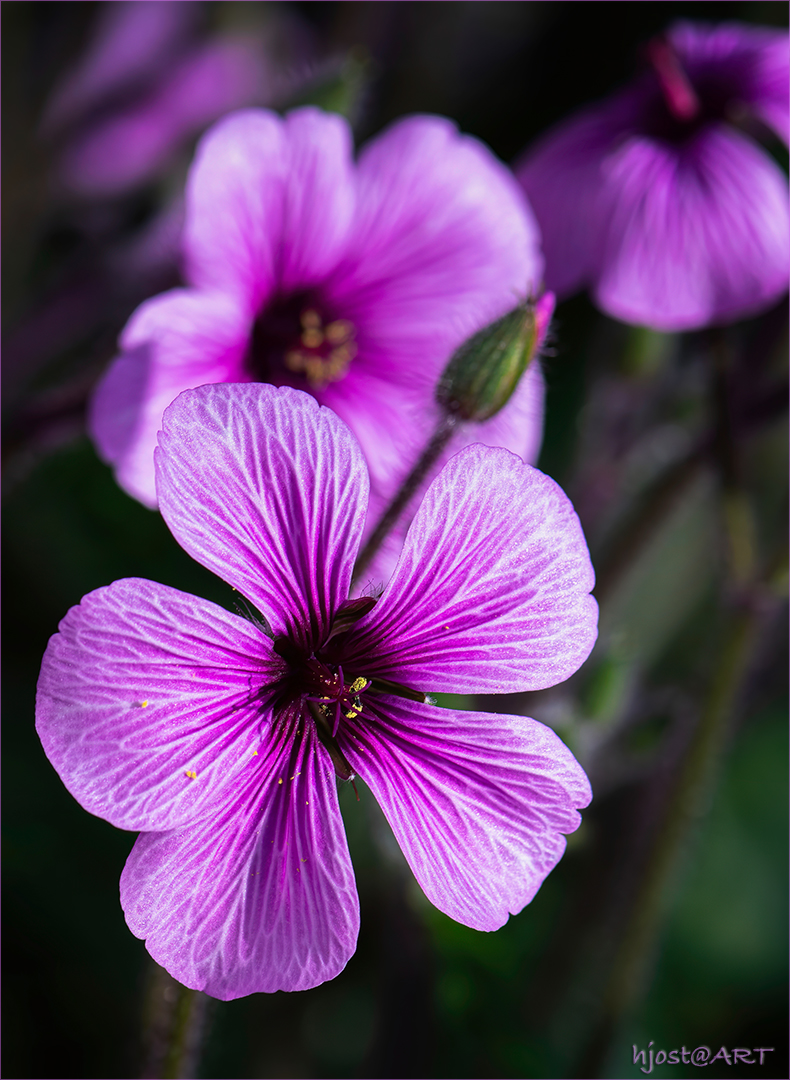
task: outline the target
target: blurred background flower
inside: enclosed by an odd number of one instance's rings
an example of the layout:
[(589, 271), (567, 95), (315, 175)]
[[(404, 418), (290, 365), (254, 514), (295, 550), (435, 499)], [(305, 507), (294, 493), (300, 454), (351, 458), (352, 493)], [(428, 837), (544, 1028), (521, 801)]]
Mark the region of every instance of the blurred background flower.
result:
[[(447, 694), (441, 703), (461, 710), (500, 708), (551, 724), (586, 767), (595, 797), (563, 860), (527, 909), (493, 935), (459, 926), (422, 902), (368, 790), (340, 795), (363, 913), (359, 949), (337, 980), (300, 995), (256, 995), (228, 1004), (183, 994), (128, 933), (118, 901), (117, 877), (134, 839), (79, 810), (42, 755), (33, 727), (33, 693), (43, 651), (64, 612), (90, 590), (126, 576), (148, 577), (233, 607), (224, 586), (182, 553), (160, 519), (121, 491), (85, 436), (85, 405), (131, 313), (144, 299), (179, 284), (180, 195), (195, 143), (210, 117), (180, 97), (191, 64), (231, 41), (264, 60), (253, 103), (279, 109), (310, 103), (344, 114), (360, 144), (406, 113), (443, 114), (512, 163), (552, 128), (630, 85), (650, 43), (676, 21), (740, 22), (786, 34), (787, 7), (776, 3), (196, 3), (170, 14), (127, 11), (156, 4), (38, 3), (3, 4), (4, 506), (6, 584), (4, 790), (5, 985), (4, 1070), (17, 1076), (581, 1076), (636, 1077), (631, 1046), (774, 1046), (759, 1075), (787, 1076), (787, 635), (787, 306), (782, 287), (751, 309), (731, 307), (720, 325), (682, 334), (619, 323), (580, 294), (559, 303), (543, 370), (546, 386), (545, 432), (539, 465), (565, 488), (581, 516), (598, 579), (602, 634), (580, 674), (551, 691), (509, 696), (506, 703)], [(176, 151), (149, 140), (147, 166), (129, 186), (85, 195), (72, 178), (78, 148), (114, 124), (158, 122), (161, 101), (177, 102)], [(775, 177), (787, 173), (787, 149), (736, 111), (722, 130)], [(101, 53), (122, 18), (156, 23), (145, 49), (131, 35), (109, 74)], [(754, 1067), (733, 1064), (726, 1075), (754, 1075)], [(684, 1077), (684, 1067), (660, 1066), (656, 1074)], [(779, 104), (765, 119), (776, 127), (785, 114)]]
[[(137, 187), (171, 165), (189, 141), (223, 113), (243, 105), (273, 100), (283, 96), (294, 83), (297, 69), (285, 70), (282, 50), (295, 42), (284, 40), (282, 21), (264, 20), (246, 29), (205, 31), (206, 6), (192, 0), (165, 0), (156, 4), (124, 0), (99, 7), (85, 51), (55, 85), (40, 122), (42, 134), (61, 148), (56, 172), (64, 187), (87, 197), (113, 195)], [(306, 55), (301, 57), (302, 77), (307, 73)]]
[(765, 309), (787, 290), (790, 243), (787, 176), (768, 151), (761, 149), (755, 138), (777, 136), (787, 145), (790, 84), (790, 41), (787, 33), (744, 25), (679, 22), (648, 43), (645, 52), (652, 69), (620, 93), (560, 124), (528, 152), (516, 171), (538, 215), (546, 251), (548, 286), (564, 296), (588, 285), (600, 309), (617, 318), (661, 330), (697, 329)]

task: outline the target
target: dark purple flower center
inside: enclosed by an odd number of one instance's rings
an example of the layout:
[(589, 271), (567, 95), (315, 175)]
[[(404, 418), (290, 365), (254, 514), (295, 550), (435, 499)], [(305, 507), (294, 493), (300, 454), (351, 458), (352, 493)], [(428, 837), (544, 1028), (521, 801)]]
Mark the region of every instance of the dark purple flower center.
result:
[(277, 297), (267, 305), (254, 322), (245, 363), (246, 372), (256, 381), (300, 386), (311, 391), (324, 389), (328, 385), (344, 378), (357, 351), (355, 327), (349, 320), (337, 317), (329, 311), (314, 292), (305, 292), (286, 297)]
[(731, 123), (738, 122), (738, 106), (736, 88), (739, 82), (739, 73), (733, 69), (724, 70), (720, 65), (696, 65), (689, 70), (670, 41), (658, 36), (647, 45), (647, 56), (654, 73), (658, 91), (646, 110), (645, 127), (649, 134), (673, 143), (682, 143), (692, 136), (705, 124), (724, 119)]
[(288, 663), (288, 671), (281, 683), (281, 704), (286, 705), (301, 701), (305, 713), (312, 717), (319, 738), (328, 751), (337, 775), (343, 780), (353, 780), (354, 773), (336, 741), (342, 721), (355, 720), (363, 711), (362, 694), (372, 686), (371, 681), (362, 676), (346, 677), (340, 664), (314, 654), (308, 655), (288, 638), (275, 638), (274, 649)]
[(367, 691), (390, 694), (419, 702), (429, 701), (428, 695), (399, 683), (376, 676), (370, 679), (363, 675), (344, 672), (342, 663), (349, 630), (375, 606), (377, 598), (366, 596), (345, 601), (336, 612), (330, 632), (321, 647), (310, 652), (287, 636), (275, 637), (273, 644), (274, 651), (287, 663), (287, 669), (279, 683), (274, 704), (275, 713), (286, 715), (295, 703), (302, 703), (303, 713), (312, 717), (319, 738), (329, 753), (338, 777), (345, 780), (353, 780), (353, 771), (338, 745), (337, 737), (344, 723), (356, 720), (364, 711), (363, 694)]

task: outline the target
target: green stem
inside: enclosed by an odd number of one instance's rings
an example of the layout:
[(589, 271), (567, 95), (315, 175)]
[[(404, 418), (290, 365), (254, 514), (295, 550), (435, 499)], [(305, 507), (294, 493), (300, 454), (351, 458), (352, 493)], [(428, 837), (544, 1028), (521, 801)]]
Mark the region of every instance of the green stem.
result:
[(421, 485), (432, 467), (438, 460), (458, 426), (459, 420), (454, 414), (446, 414), (439, 423), (435, 431), (418, 461), (403, 483), (399, 491), (385, 511), (358, 557), (353, 577), (357, 581), (367, 568), (386, 537), (394, 526)]

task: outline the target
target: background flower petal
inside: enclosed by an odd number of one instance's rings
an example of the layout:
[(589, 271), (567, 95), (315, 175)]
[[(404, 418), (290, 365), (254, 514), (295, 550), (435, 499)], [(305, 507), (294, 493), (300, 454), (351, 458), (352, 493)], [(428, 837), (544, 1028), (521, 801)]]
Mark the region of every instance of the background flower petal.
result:
[(66, 786), (84, 808), (123, 829), (170, 830), (202, 816), (232, 795), (260, 740), (261, 691), (281, 673), (282, 663), (272, 652), (270, 640), (250, 622), (204, 600), (144, 579), (126, 579), (91, 593), (63, 619), (44, 656), (37, 694), (37, 729), (49, 759)]
[(176, 156), (183, 142), (223, 113), (264, 96), (267, 80), (261, 57), (256, 49), (242, 40), (217, 38), (171, 63), (169, 74), (146, 95), (96, 123), (67, 147), (61, 163), (61, 171), (68, 185), (83, 194), (104, 196), (119, 193), (150, 178), (171, 158)]
[(609, 156), (605, 164), (606, 180), (597, 212), (606, 223), (595, 295), (602, 309), (624, 321), (645, 324), (664, 331), (688, 329), (738, 318), (778, 298), (787, 288), (790, 257), (787, 178), (771, 158), (753, 142), (730, 127), (709, 125), (681, 148), (649, 138), (632, 138)]
[(632, 94), (625, 93), (586, 109), (548, 132), (516, 163), (515, 172), (539, 220), (546, 263), (546, 286), (563, 298), (590, 284), (598, 264), (601, 223), (596, 205), (602, 183), (601, 161), (611, 146), (626, 136), (636, 122), (637, 112)]
[(368, 492), (368, 475), (360, 449), (349, 430), (330, 410), (321, 408), (310, 395), (292, 389), (249, 383), (205, 386), (181, 395), (165, 412), (156, 458), (158, 495), (162, 514), (178, 542), (196, 559), (241, 592), (261, 610), (277, 633), (285, 633), (313, 649), (328, 633), (336, 607), (348, 597), (351, 572), (364, 521)]
[(256, 761), (256, 772), (240, 787), (235, 805), (186, 829), (168, 833), (145, 833), (138, 839), (121, 877), (121, 901), (131, 931), (146, 941), (150, 954), (183, 984), (226, 1001), (252, 993), (308, 989), (339, 974), (356, 947), (359, 919), (356, 888), (338, 803), (334, 769), (309, 724), (300, 738), (274, 736)]
[(252, 318), (278, 289), (304, 288), (323, 277), (344, 252), (346, 235), (354, 209), (351, 134), (344, 119), (310, 107), (293, 112), (284, 120), (268, 110), (240, 110), (217, 124), (200, 142), (187, 187), (187, 217), (184, 234), (185, 272), (190, 283), (202, 288), (219, 288), (244, 299)]
[(96, 388), (90, 406), (89, 431), (103, 459), (114, 466), (117, 481), (128, 493), (150, 507), (157, 506), (153, 457), (164, 409), (183, 390), (208, 383), (240, 378), (248, 331), (246, 316), (233, 299), (225, 294), (176, 289), (147, 301), (133, 315), (120, 340), (121, 351)]
[(352, 634), (343, 666), (369, 677), (375, 673), (424, 691), (505, 693), (541, 689), (566, 680), (588, 656), (597, 635), (597, 603), (588, 594), (595, 580), (581, 526), (568, 498), (554, 481), (507, 451), (477, 445), (465, 448), (451, 459), (429, 489), (410, 528), (395, 573), (376, 607)]
[(534, 720), (524, 717), (443, 709), (384, 696), (366, 696), (366, 716), (350, 723), (341, 745), (349, 761), (375, 795), (418, 882), (431, 902), (453, 919), (480, 930), (495, 930), (529, 903), (566, 848), (563, 833), (574, 832), (581, 820), (577, 810), (590, 802), (591, 792), (585, 773), (555, 732)]

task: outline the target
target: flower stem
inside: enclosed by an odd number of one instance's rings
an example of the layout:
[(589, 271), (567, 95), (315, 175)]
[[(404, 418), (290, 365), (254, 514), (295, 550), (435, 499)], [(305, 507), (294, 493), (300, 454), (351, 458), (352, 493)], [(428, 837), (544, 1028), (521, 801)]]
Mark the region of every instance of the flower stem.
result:
[(212, 1001), (207, 995), (183, 986), (157, 965), (151, 974), (145, 1004), (144, 1033), (144, 1059), (141, 1077), (168, 1080), (195, 1077), (209, 1024)]
[(715, 423), (711, 446), (719, 474), (721, 517), (726, 548), (723, 578), (725, 605), (716, 663), (701, 705), (700, 718), (690, 740), (671, 791), (620, 939), (603, 995), (602, 1009), (574, 1075), (582, 1078), (599, 1075), (619, 1021), (641, 996), (647, 968), (660, 930), (669, 889), (686, 840), (695, 823), (705, 813), (705, 804), (715, 784), (729, 732), (730, 721), (750, 665), (766, 607), (764, 600), (765, 587), (758, 570), (751, 509), (742, 478), (738, 443), (733, 422), (730, 371), (731, 360), (723, 334), (715, 331), (709, 334), (712, 400)]
[(661, 925), (667, 893), (688, 832), (704, 811), (705, 804), (714, 784), (729, 730), (729, 722), (753, 653), (758, 628), (757, 605), (747, 605), (731, 614), (724, 629), (717, 665), (706, 695), (701, 716), (672, 793), (616, 954), (604, 994), (603, 1010), (573, 1077), (599, 1076), (613, 1035), (622, 1016), (640, 997), (646, 969)]
[(448, 444), (460, 421), (456, 415), (448, 413), (440, 421), (425, 449), (414, 467), (404, 481), (400, 489), (385, 511), (358, 557), (354, 572), (354, 579), (357, 580), (367, 568), (391, 530)]

